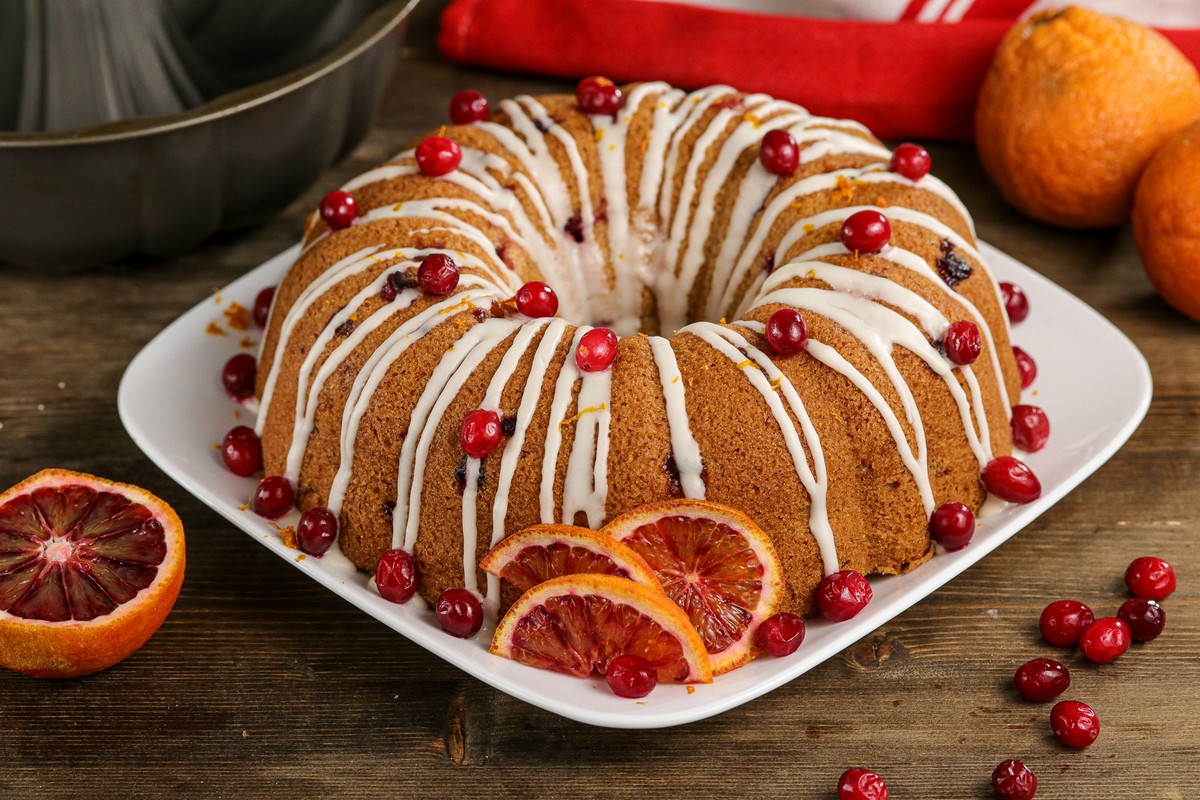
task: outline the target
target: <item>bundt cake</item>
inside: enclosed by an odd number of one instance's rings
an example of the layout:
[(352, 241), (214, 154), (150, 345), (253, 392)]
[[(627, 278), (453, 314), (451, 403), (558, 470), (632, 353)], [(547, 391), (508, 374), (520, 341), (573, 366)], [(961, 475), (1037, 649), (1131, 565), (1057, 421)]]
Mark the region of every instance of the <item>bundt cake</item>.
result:
[[(658, 82), (625, 86), (593, 79), (589, 95), (520, 96), (471, 113), (345, 186), (333, 214), (309, 217), (301, 255), (277, 289), (260, 355), (256, 391), (266, 474), (287, 476), (302, 509), (325, 506), (340, 518), (339, 547), (360, 569), (373, 570), (383, 551), (400, 546), (414, 555), (427, 601), (454, 586), (477, 591), (491, 612), (502, 606), (501, 587), (476, 564), (502, 537), (538, 522), (564, 521), (594, 528), (638, 504), (675, 497), (705, 498), (745, 510), (773, 539), (787, 578), (783, 610), (808, 614), (822, 575), (843, 569), (890, 574), (911, 570), (933, 554), (927, 522), (938, 504), (956, 500), (977, 511), (986, 496), (979, 478), (984, 464), (1011, 451), (1010, 406), (1021, 390), (1002, 301), (976, 247), (971, 218), (949, 187), (920, 169), (896, 169), (892, 152), (857, 123), (814, 116), (794, 104), (717, 85), (689, 93)], [(766, 323), (787, 308), (799, 312), (800, 338), (770, 342)], [(975, 332), (976, 360), (955, 359), (946, 333), (960, 322)], [(865, 210), (872, 227), (846, 231), (848, 219)]]

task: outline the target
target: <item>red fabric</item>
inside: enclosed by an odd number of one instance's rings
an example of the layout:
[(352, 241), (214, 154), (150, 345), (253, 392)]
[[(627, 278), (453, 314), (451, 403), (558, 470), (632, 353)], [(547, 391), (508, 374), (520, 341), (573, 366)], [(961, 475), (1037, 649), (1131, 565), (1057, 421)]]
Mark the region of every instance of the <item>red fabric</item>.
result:
[[(689, 89), (720, 82), (794, 101), (818, 114), (859, 120), (881, 137), (971, 141), (975, 101), (994, 52), (1012, 20), (969, 19), (957, 24), (885, 23), (765, 15), (672, 3), (626, 0), (453, 0), (443, 14), (438, 46), (449, 59), (464, 64), (572, 78), (598, 73), (618, 81), (663, 80)], [(1194, 62), (1200, 61), (1200, 30), (1164, 30), (1165, 34)]]

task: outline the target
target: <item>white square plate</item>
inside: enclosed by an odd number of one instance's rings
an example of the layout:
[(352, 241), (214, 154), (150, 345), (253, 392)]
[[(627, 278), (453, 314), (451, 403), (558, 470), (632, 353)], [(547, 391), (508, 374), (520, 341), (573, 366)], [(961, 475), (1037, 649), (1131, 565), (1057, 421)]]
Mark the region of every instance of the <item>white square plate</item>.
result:
[[(688, 693), (683, 686), (661, 685), (642, 702), (617, 698), (599, 678), (584, 680), (527, 667), (489, 654), (490, 625), (470, 641), (444, 635), (419, 601), (400, 606), (385, 601), (369, 588), (367, 575), (330, 560), (305, 557), (283, 545), (273, 525), (243, 509), (254, 482), (228, 473), (213, 445), (235, 424), (252, 424), (251, 413), (230, 403), (218, 378), (221, 365), (237, 350), (242, 331), (223, 336), (205, 334), (211, 321), (228, 328), (222, 313), (232, 300), (249, 309), (260, 288), (279, 283), (296, 256), (295, 247), (275, 257), (184, 314), (144, 348), (124, 373), (118, 400), (121, 419), (136, 444), (173, 479), (296, 568), (408, 638), (488, 684), (532, 704), (584, 723), (619, 728), (654, 728), (693, 722), (740, 705), (802, 675), (935, 591), (1033, 521), (1109, 459), (1135, 430), (1148, 409), (1152, 393), (1151, 374), (1142, 355), (1120, 331), (1079, 299), (1008, 256), (984, 244), (983, 251), (996, 277), (1022, 285), (1031, 300), (1031, 317), (1014, 328), (1014, 340), (1038, 360), (1039, 376), (1026, 399), (1046, 409), (1054, 430), (1048, 448), (1027, 458), (1043, 484), (1043, 496), (1034, 503), (1007, 509), (985, 520), (969, 548), (938, 556), (909, 575), (871, 579), (875, 599), (861, 615), (840, 625), (812, 619), (804, 646), (790, 658), (763, 658)], [(296, 524), (294, 515), (281, 524)]]

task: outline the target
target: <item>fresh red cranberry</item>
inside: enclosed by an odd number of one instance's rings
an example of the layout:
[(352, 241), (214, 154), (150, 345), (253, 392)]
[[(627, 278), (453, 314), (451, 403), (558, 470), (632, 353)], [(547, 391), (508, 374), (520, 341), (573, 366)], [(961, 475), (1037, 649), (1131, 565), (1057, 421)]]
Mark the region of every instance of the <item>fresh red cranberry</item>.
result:
[(455, 141), (435, 135), (424, 140), (415, 149), (415, 159), (420, 170), (425, 176), (436, 177), (448, 174), (458, 168), (462, 158), (462, 153), (460, 147)]
[(803, 619), (796, 615), (786, 612), (779, 612), (765, 619), (759, 626), (756, 632), (756, 640), (759, 647), (772, 656), (783, 657), (794, 653), (800, 646), (804, 640), (806, 629)]
[(971, 541), (976, 525), (974, 514), (967, 506), (958, 502), (948, 502), (938, 507), (930, 517), (929, 531), (933, 540), (949, 551), (959, 550), (967, 546)]
[(480, 92), (474, 89), (466, 89), (455, 94), (451, 100), (449, 110), (450, 118), (454, 124), (466, 124), (487, 120), (489, 115), (489, 105), (485, 96)]
[(1035, 797), (1037, 785), (1037, 778), (1022, 761), (1010, 759), (1002, 762), (997, 766), (992, 775), (992, 783), (995, 796), (998, 800), (1031, 800)]
[(337, 537), (338, 527), (338, 520), (327, 508), (316, 507), (308, 510), (303, 513), (296, 528), (296, 538), (299, 549), (308, 554), (319, 557), (329, 550)]
[(1027, 388), (1033, 383), (1037, 376), (1037, 368), (1036, 363), (1031, 356), (1018, 346), (1013, 346), (1013, 352), (1018, 368), (1022, 389)]
[(838, 800), (888, 800), (888, 789), (886, 784), (878, 774), (872, 771), (859, 768), (852, 768), (846, 770), (839, 779), (838, 790)]
[(984, 485), (988, 492), (1007, 502), (1016, 503), (1029, 503), (1041, 496), (1041, 483), (1030, 468), (1018, 459), (1010, 456), (1000, 456), (990, 461), (985, 467), (982, 477)]
[(918, 181), (930, 172), (931, 166), (931, 158), (927, 150), (919, 144), (911, 143), (903, 143), (894, 149), (890, 163), (890, 170), (912, 181)]
[(960, 320), (952, 323), (946, 331), (943, 344), (946, 355), (951, 362), (957, 365), (968, 365), (973, 363), (979, 356), (982, 350), (982, 340), (977, 327), (972, 321)]
[(262, 469), (262, 456), (260, 439), (253, 429), (247, 426), (237, 426), (230, 430), (223, 439), (221, 450), (223, 460), (227, 468), (236, 475), (243, 477), (247, 477)]
[(1001, 282), (999, 285), (1009, 321), (1013, 324), (1023, 322), (1027, 317), (1029, 312), (1029, 302), (1027, 296), (1021, 287), (1010, 282)]
[(1014, 676), (1014, 686), (1020, 695), (1028, 700), (1039, 702), (1047, 701), (1062, 694), (1070, 685), (1070, 676), (1066, 667), (1058, 661), (1046, 658), (1038, 658), (1030, 661), (1018, 668)]
[(1095, 741), (1100, 731), (1100, 721), (1093, 709), (1084, 703), (1076, 701), (1061, 701), (1054, 706), (1051, 712), (1051, 727), (1054, 734), (1063, 744), (1073, 748), (1085, 748)]
[(276, 287), (272, 286), (268, 286), (261, 290), (256, 296), (253, 307), (253, 318), (257, 326), (261, 329), (265, 328), (268, 320), (270, 308), (275, 292)]
[(328, 193), (321, 201), (319, 208), (320, 215), (325, 224), (334, 232), (351, 226), (358, 215), (358, 209), (356, 200), (350, 193), (340, 190), (335, 190)]
[(1035, 452), (1043, 448), (1050, 433), (1050, 423), (1044, 410), (1040, 407), (1021, 404), (1012, 407), (1012, 418), (1011, 422), (1013, 441), (1020, 448), (1028, 452)]
[(1177, 580), (1174, 570), (1169, 563), (1159, 557), (1142, 557), (1132, 561), (1125, 573), (1125, 584), (1136, 597), (1160, 601), (1172, 594), (1177, 589)]
[(1137, 642), (1148, 642), (1158, 637), (1162, 632), (1165, 626), (1165, 611), (1156, 601), (1139, 598), (1132, 598), (1124, 602), (1118, 612), (1118, 618), (1125, 622), (1130, 629), (1133, 640)]
[(503, 434), (501, 421), (498, 413), (490, 410), (476, 409), (465, 416), (460, 433), (460, 443), (463, 450), (468, 456), (475, 458), (484, 458), (501, 444)]
[(518, 290), (515, 300), (519, 312), (529, 317), (535, 318), (552, 317), (557, 313), (559, 302), (556, 294), (550, 286), (540, 281), (529, 281)]
[(805, 349), (808, 339), (807, 325), (803, 317), (797, 310), (790, 308), (776, 310), (769, 318), (766, 325), (765, 334), (768, 346), (776, 355), (783, 356), (795, 355)]
[(600, 327), (590, 330), (581, 337), (577, 347), (575, 356), (578, 367), (585, 372), (601, 372), (610, 368), (617, 354), (618, 346), (618, 339), (614, 332), (607, 328)]
[(464, 588), (457, 588), (444, 591), (435, 604), (435, 613), (439, 624), (446, 633), (461, 638), (469, 638), (479, 631), (483, 622), (483, 609), (481, 601), (475, 594)]
[(1108, 663), (1125, 653), (1131, 645), (1132, 635), (1128, 624), (1116, 617), (1107, 617), (1096, 620), (1084, 630), (1079, 640), (1080, 651), (1089, 659), (1100, 664)]
[(256, 375), (256, 360), (251, 354), (241, 353), (230, 358), (224, 365), (221, 376), (224, 387), (231, 397), (239, 401), (247, 399), (254, 394), (254, 390)]
[(287, 478), (280, 476), (270, 476), (264, 478), (256, 488), (251, 501), (251, 509), (260, 516), (273, 520), (283, 516), (289, 512), (293, 506), (294, 496), (292, 485)]
[(759, 153), (760, 162), (771, 173), (782, 176), (789, 176), (795, 173), (799, 166), (800, 160), (800, 152), (798, 144), (793, 135), (787, 131), (782, 129), (769, 130), (762, 138)]
[(872, 598), (872, 590), (866, 578), (856, 571), (844, 570), (826, 576), (818, 585), (816, 597), (819, 608), (823, 616), (835, 622), (845, 621), (855, 616), (864, 609)]
[(856, 212), (846, 219), (841, 229), (841, 242), (852, 253), (877, 254), (890, 242), (891, 230), (890, 222), (887, 217), (878, 211), (868, 209)]
[(457, 287), (459, 280), (459, 271), (455, 262), (450, 256), (443, 253), (433, 253), (424, 257), (418, 269), (418, 282), (423, 292), (430, 295), (443, 296), (452, 293)]
[(418, 585), (416, 564), (413, 555), (402, 549), (391, 549), (383, 553), (379, 559), (374, 577), (377, 590), (382, 597), (391, 602), (400, 604), (408, 602), (415, 594)]
[(583, 78), (576, 86), (576, 99), (586, 114), (614, 116), (624, 107), (625, 99), (620, 88), (609, 79), (598, 76)]
[(613, 658), (608, 665), (606, 675), (607, 682), (614, 694), (624, 698), (641, 698), (649, 694), (656, 686), (658, 681), (657, 670), (647, 659), (634, 654), (624, 654)]
[(1043, 610), (1040, 620), (1040, 629), (1045, 640), (1051, 644), (1059, 646), (1073, 646), (1077, 644), (1083, 632), (1095, 620), (1094, 615), (1090, 608), (1082, 602), (1068, 599), (1052, 602)]

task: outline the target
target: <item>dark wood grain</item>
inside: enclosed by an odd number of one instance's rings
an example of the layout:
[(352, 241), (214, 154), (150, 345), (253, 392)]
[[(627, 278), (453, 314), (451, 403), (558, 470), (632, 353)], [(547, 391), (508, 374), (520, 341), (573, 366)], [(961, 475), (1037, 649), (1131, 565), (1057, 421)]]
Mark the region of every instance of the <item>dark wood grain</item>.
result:
[[(849, 765), (869, 765), (886, 775), (894, 798), (945, 800), (990, 796), (989, 774), (1001, 758), (1024, 757), (1041, 777), (1039, 798), (1200, 798), (1200, 635), (1194, 586), (1200, 571), (1200, 329), (1154, 298), (1128, 232), (1068, 233), (1029, 222), (1002, 204), (969, 148), (934, 147), (936, 167), (974, 211), (980, 234), (1085, 299), (1132, 337), (1150, 360), (1157, 389), (1149, 417), (1118, 456), (1015, 539), (917, 607), (790, 685), (712, 720), (666, 731), (615, 732), (569, 722), (490, 689), (375, 622), (290, 568), (166, 478), (142, 456), (120, 427), (114, 398), (127, 361), (161, 328), (210, 292), (291, 244), (322, 193), (390, 154), (442, 115), (452, 92), (471, 84), (495, 96), (565, 87), (537, 78), (466, 71), (440, 63), (432, 52), (432, 14), (426, 11), (374, 132), (356, 152), (278, 217), (260, 228), (216, 239), (192, 254), (162, 262), (131, 263), (83, 274), (42, 274), (0, 267), (0, 485), (52, 465), (80, 469), (144, 485), (173, 503), (188, 527), (188, 577), (175, 612), (146, 647), (113, 670), (81, 680), (53, 682), (0, 673), (0, 797), (157, 797), (660, 796), (695, 795), (834, 797), (836, 777)], [(1046, 601), (1069, 594), (1111, 614), (1123, 596), (1119, 578), (1131, 558), (1153, 551), (1178, 567), (1182, 588), (1170, 601), (1167, 633), (1104, 668), (1065, 656), (1075, 675), (1070, 696), (1093, 703), (1105, 725), (1098, 743), (1086, 752), (1066, 752), (1048, 734), (1048, 707), (1020, 702), (1009, 687), (1013, 669), (1028, 658), (1059, 654), (1037, 638), (1036, 619)]]

